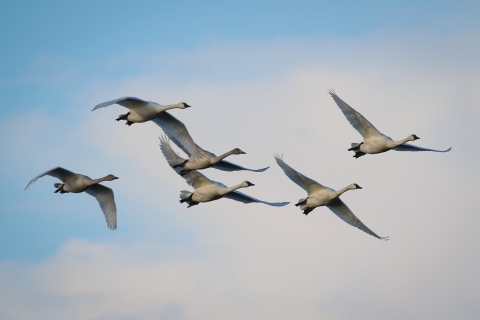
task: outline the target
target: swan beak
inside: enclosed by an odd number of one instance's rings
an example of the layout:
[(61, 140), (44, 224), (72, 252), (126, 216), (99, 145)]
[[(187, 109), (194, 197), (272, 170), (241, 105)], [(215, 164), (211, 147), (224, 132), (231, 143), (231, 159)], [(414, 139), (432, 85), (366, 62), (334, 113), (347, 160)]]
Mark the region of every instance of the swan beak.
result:
[(184, 107), (186, 108), (190, 108), (191, 106), (186, 103), (184, 103)]
[(242, 151), (240, 151), (240, 154), (246, 154), (246, 152)]
[(248, 181), (247, 180), (247, 185), (250, 186), (254, 186), (256, 185), (252, 183)]
[(361, 187), (357, 184), (355, 184), (356, 189), (364, 189)]
[(412, 137), (413, 135), (414, 140), (416, 140), (420, 139), (417, 135), (413, 134)]
[(118, 177), (114, 176), (113, 179), (113, 180), (120, 179)]

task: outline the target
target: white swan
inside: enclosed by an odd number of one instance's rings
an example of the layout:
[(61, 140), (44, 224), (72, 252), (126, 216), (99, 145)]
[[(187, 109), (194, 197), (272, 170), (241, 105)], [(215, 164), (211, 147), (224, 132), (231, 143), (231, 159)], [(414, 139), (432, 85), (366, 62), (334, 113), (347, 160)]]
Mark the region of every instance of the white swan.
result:
[(244, 170), (256, 172), (262, 172), (268, 169), (269, 167), (258, 169), (249, 169), (224, 160), (223, 159), (230, 155), (246, 154), (242, 150), (236, 148), (228, 152), (217, 157), (216, 155), (199, 147), (193, 140), (184, 124), (173, 116), (166, 112), (163, 112), (153, 119), (152, 121), (162, 128), (171, 141), (172, 141), (189, 156), (189, 159), (179, 163), (174, 164), (174, 167), (180, 167), (184, 169), (179, 172), (181, 176), (193, 170), (198, 170), (213, 167), (213, 168), (225, 171), (235, 171)]
[(176, 108), (183, 109), (187, 108), (191, 106), (183, 102), (175, 104), (163, 106), (155, 102), (147, 101), (138, 98), (132, 97), (124, 97), (101, 103), (95, 106), (91, 111), (114, 104), (118, 104), (129, 109), (129, 113), (120, 115), (115, 121), (126, 120), (126, 124), (130, 126), (131, 124), (136, 123), (140, 123), (145, 122), (151, 120), (159, 114), (167, 110)]
[(106, 218), (107, 225), (111, 230), (115, 230), (117, 226), (117, 219), (116, 206), (114, 200), (114, 195), (111, 189), (100, 184), (99, 183), (103, 181), (111, 181), (119, 178), (111, 174), (101, 178), (93, 180), (87, 176), (75, 173), (60, 167), (56, 167), (41, 174), (31, 180), (26, 187), (25, 190), (38, 179), (46, 175), (50, 175), (59, 179), (64, 183), (55, 183), (54, 185), (57, 190), (53, 193), (76, 193), (85, 192), (96, 198)]
[(340, 218), (347, 223), (381, 240), (388, 240), (388, 237), (380, 237), (361, 222), (343, 202), (339, 197), (340, 195), (349, 190), (362, 189), (358, 184), (352, 184), (340, 190), (336, 191), (330, 188), (326, 187), (296, 171), (284, 162), (281, 156), (275, 155), (275, 159), (277, 163), (287, 176), (291, 180), (303, 189), (308, 192), (308, 197), (299, 200), (295, 206), (299, 206), (304, 211), (302, 212), (306, 215), (317, 207), (322, 206), (326, 206)]
[(332, 88), (328, 91), (334, 100), (352, 126), (363, 136), (364, 140), (362, 143), (352, 143), (349, 151), (354, 151), (355, 153), (354, 157), (358, 158), (366, 154), (375, 154), (385, 152), (392, 149), (396, 151), (422, 151), (447, 152), (451, 150), (451, 147), (444, 151), (424, 148), (405, 143), (419, 139), (419, 137), (413, 134), (402, 140), (398, 141), (394, 141), (389, 137), (381, 133), (365, 118), (341, 99), (338, 96)]
[[(187, 202), (189, 207), (197, 205), (201, 202), (208, 202), (224, 198), (235, 200), (244, 203), (261, 203), (278, 207), (287, 205), (290, 202), (275, 202), (275, 203), (259, 200), (235, 190), (242, 188), (246, 188), (255, 185), (248, 181), (245, 181), (235, 186), (227, 187), (224, 184), (210, 180), (202, 174), (194, 170), (193, 170), (182, 176), (186, 181), (190, 185), (195, 189), (193, 192), (184, 190), (180, 191), (180, 203)], [(167, 139), (164, 137), (160, 139), (160, 148), (168, 163), (172, 167), (177, 163), (185, 161), (174, 152)], [(177, 172), (182, 169), (177, 167), (173, 169)]]

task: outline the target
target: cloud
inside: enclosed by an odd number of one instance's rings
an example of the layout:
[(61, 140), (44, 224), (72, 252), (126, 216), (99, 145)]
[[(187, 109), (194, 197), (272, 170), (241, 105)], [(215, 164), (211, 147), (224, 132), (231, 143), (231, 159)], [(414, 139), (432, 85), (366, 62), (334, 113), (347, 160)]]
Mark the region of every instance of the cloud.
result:
[[(108, 319), (206, 319), (217, 318), (240, 319), (312, 319), (431, 318), (474, 318), (480, 311), (472, 297), (479, 296), (477, 271), (480, 263), (474, 237), (479, 221), (474, 200), (478, 178), (476, 138), (480, 133), (478, 128), (480, 96), (476, 93), (478, 44), (475, 34), (443, 36), (427, 34), (406, 35), (386, 32), (355, 39), (336, 40), (328, 39), (279, 40), (264, 44), (248, 43), (223, 44), (190, 52), (116, 58), (140, 72), (116, 79), (99, 78), (72, 96), (71, 115), (17, 115), (4, 118), (2, 136), (10, 135), (13, 139), (1, 142), (12, 151), (1, 158), (8, 164), (20, 161), (28, 168), (19, 173), (24, 181), (62, 162), (75, 171), (98, 177), (112, 172), (121, 178), (113, 186), (119, 210), (119, 229), (106, 240), (72, 240), (67, 237), (58, 251), (40, 262), (4, 262), (0, 264), (0, 313), (5, 319), (55, 318)], [(244, 191), (266, 201), (294, 201), (304, 196), (304, 191), (294, 185), (274, 163), (272, 154), (280, 152), (289, 165), (323, 184), (338, 189), (355, 182), (365, 189), (346, 193), (341, 198), (364, 223), (381, 236), (391, 235), (391, 241), (384, 243), (342, 222), (326, 208), (318, 208), (305, 218), (294, 206), (279, 208), (221, 200), (188, 209), (178, 203), (178, 191), (190, 188), (168, 167), (157, 145), (161, 130), (152, 123), (125, 126), (113, 120), (124, 111), (119, 105), (89, 112), (96, 103), (127, 95), (131, 95), (165, 104), (185, 101), (194, 107), (171, 112), (184, 122), (199, 146), (219, 154), (238, 146), (248, 153), (228, 160), (253, 168), (272, 165), (265, 173), (204, 171), (209, 178), (231, 185), (247, 179), (257, 185)], [(422, 138), (415, 144), (440, 149), (454, 146), (448, 154), (390, 152), (354, 160), (346, 148), (361, 139), (326, 92), (331, 87), (381, 131), (397, 140), (414, 133)], [(56, 201), (48, 180), (35, 183), (40, 203)], [(82, 209), (88, 205), (78, 194), (67, 199)], [(164, 59), (176, 55), (169, 68)], [(105, 229), (101, 218), (93, 222)], [(121, 68), (115, 61), (107, 68)]]

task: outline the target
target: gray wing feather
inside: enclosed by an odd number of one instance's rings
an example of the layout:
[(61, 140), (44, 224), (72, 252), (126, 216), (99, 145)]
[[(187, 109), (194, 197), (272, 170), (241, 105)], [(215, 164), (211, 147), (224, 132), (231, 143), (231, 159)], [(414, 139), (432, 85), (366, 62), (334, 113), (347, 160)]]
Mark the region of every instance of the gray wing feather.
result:
[[(171, 146), (166, 137), (160, 137), (160, 146), (161, 150), (169, 165), (173, 166), (186, 160), (182, 158), (177, 154), (175, 153)], [(208, 185), (214, 183), (202, 174), (194, 170), (182, 176), (186, 181), (190, 185), (196, 189), (202, 186)], [(176, 168), (172, 168), (178, 173), (182, 170), (181, 166)]]
[(382, 135), (363, 115), (358, 112), (351, 107), (341, 99), (340, 99), (332, 88), (328, 91), (344, 115), (353, 127), (366, 139), (369, 137), (375, 136)]
[(260, 200), (257, 199), (238, 191), (233, 191), (229, 193), (228, 193), (223, 197), (226, 198), (238, 201), (244, 203), (261, 203), (272, 206), (281, 207), (286, 205), (290, 203), (291, 202), (268, 202)]
[(268, 169), (270, 167), (267, 167), (259, 169), (249, 169), (235, 164), (224, 160), (221, 160), (221, 161), (213, 165), (212, 168), (213, 168), (224, 171), (239, 171), (243, 170), (255, 172), (262, 172)]
[(148, 104), (150, 102), (134, 97), (124, 97), (116, 99), (110, 101), (104, 102), (96, 105), (92, 110), (93, 111), (100, 108), (109, 106), (113, 104), (118, 104), (129, 109), (131, 109)]
[(295, 170), (285, 163), (280, 155), (274, 155), (275, 159), (277, 163), (287, 176), (295, 183), (307, 192), (309, 195), (314, 192), (326, 188), (314, 180), (307, 177)]
[(413, 152), (418, 151), (422, 151), (441, 152), (448, 152), (452, 149), (451, 147), (443, 151), (439, 150), (430, 149), (417, 146), (406, 143), (403, 144), (394, 148), (393, 149), (393, 150), (398, 151), (411, 151)]
[(388, 240), (388, 237), (380, 237), (361, 222), (353, 213), (343, 202), (341, 199), (338, 199), (332, 203), (328, 204), (327, 207), (341, 219), (348, 224), (357, 228), (365, 232), (370, 235), (382, 240)]
[(46, 175), (50, 175), (51, 176), (59, 179), (63, 182), (64, 182), (70, 178), (74, 177), (77, 175), (76, 174), (70, 171), (60, 167), (56, 167), (54, 168), (49, 170), (39, 175), (31, 180), (28, 184), (24, 190), (28, 189), (30, 185), (40, 178)]
[(113, 190), (109, 188), (99, 184), (95, 184), (86, 189), (85, 192), (92, 196), (94, 196), (98, 202), (105, 216), (108, 228), (114, 231), (117, 227), (117, 216), (116, 205), (114, 199), (114, 195)]
[(204, 150), (197, 145), (189, 133), (185, 125), (175, 117), (165, 111), (156, 116), (152, 121), (162, 128), (172, 141), (187, 154), (196, 158), (200, 158)]

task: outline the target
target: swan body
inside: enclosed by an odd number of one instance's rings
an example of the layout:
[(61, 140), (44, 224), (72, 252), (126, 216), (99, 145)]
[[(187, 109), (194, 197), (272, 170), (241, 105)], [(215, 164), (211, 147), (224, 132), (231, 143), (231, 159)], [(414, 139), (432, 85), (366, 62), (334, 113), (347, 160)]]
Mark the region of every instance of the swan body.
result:
[[(193, 192), (185, 190), (180, 191), (180, 203), (187, 202), (189, 207), (196, 205), (200, 203), (214, 201), (222, 198), (226, 198), (245, 203), (261, 203), (273, 206), (285, 206), (290, 202), (275, 202), (275, 203), (259, 200), (238, 191), (237, 190), (241, 188), (246, 188), (254, 185), (252, 182), (246, 181), (231, 187), (226, 187), (223, 183), (212, 181), (196, 170), (192, 170), (186, 174), (182, 175), (186, 182), (195, 189)], [(176, 164), (184, 162), (185, 160), (175, 153), (166, 137), (160, 139), (160, 148), (168, 163), (177, 172), (184, 170), (179, 167), (175, 167)]]
[(388, 240), (388, 237), (380, 237), (360, 221), (339, 197), (348, 190), (363, 189), (357, 184), (353, 183), (340, 190), (336, 191), (320, 184), (314, 180), (307, 177), (292, 168), (284, 162), (281, 156), (275, 155), (275, 159), (277, 163), (287, 176), (291, 180), (306, 191), (309, 197), (298, 200), (297, 205), (302, 211), (306, 215), (312, 211), (317, 207), (326, 206), (341, 219), (347, 223), (381, 240)]
[(351, 107), (341, 99), (338, 96), (333, 89), (328, 91), (349, 122), (363, 137), (364, 141), (360, 143), (352, 143), (350, 150), (355, 152), (354, 158), (358, 158), (366, 154), (373, 154), (382, 153), (390, 150), (401, 151), (422, 151), (443, 152), (447, 152), (451, 150), (451, 148), (444, 150), (437, 150), (419, 147), (407, 143), (407, 142), (421, 139), (414, 134), (410, 135), (403, 140), (395, 141), (380, 132), (362, 115)]
[(151, 120), (164, 111), (176, 108), (183, 109), (187, 108), (192, 106), (182, 102), (176, 104), (166, 105), (163, 106), (155, 102), (147, 101), (138, 98), (132, 97), (123, 97), (98, 104), (91, 110), (93, 111), (100, 108), (108, 106), (114, 104), (118, 104), (125, 107), (129, 109), (129, 113), (120, 115), (116, 120), (118, 121), (122, 120), (126, 120), (126, 124), (130, 126), (131, 124), (136, 123), (140, 123), (145, 122)]
[(186, 127), (183, 123), (167, 112), (163, 112), (153, 119), (152, 121), (161, 127), (170, 140), (172, 141), (190, 157), (181, 163), (175, 164), (174, 168), (180, 167), (182, 168), (179, 172), (180, 176), (186, 174), (193, 170), (199, 170), (211, 167), (224, 171), (235, 171), (244, 170), (256, 172), (262, 172), (268, 169), (269, 167), (258, 169), (249, 169), (224, 160), (228, 156), (232, 155), (247, 154), (238, 148), (232, 150), (219, 156), (203, 149), (194, 142)]
[(95, 197), (99, 203), (107, 221), (107, 225), (111, 230), (115, 230), (117, 226), (117, 221), (116, 206), (114, 200), (114, 195), (111, 189), (98, 183), (105, 181), (112, 181), (119, 178), (111, 174), (99, 179), (92, 179), (87, 176), (75, 173), (60, 167), (56, 167), (41, 174), (31, 180), (26, 187), (25, 190), (38, 179), (46, 175), (50, 175), (59, 179), (64, 183), (55, 183), (54, 185), (56, 189), (55, 193), (76, 193), (85, 192)]

